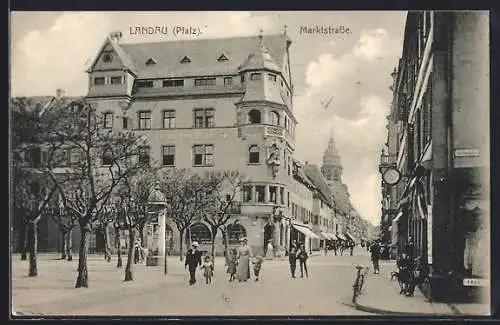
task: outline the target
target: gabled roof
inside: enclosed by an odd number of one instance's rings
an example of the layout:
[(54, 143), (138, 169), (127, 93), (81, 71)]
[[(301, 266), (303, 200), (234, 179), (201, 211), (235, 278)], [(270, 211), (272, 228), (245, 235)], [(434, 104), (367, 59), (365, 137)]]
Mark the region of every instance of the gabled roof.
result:
[[(114, 45), (127, 54), (124, 64), (130, 65), (136, 73), (139, 79), (184, 77), (229, 74), (238, 74), (239, 68), (259, 46), (259, 38), (255, 36), (243, 37), (216, 39), (203, 39), (147, 43)], [(283, 65), (287, 44), (287, 35), (280, 34), (263, 36), (263, 42), (268, 52), (278, 67)], [(157, 62), (154, 69), (148, 69), (145, 62), (153, 56)], [(217, 60), (223, 52), (228, 59), (223, 65)], [(180, 58), (188, 56), (191, 60), (191, 64), (182, 64)]]
[[(122, 66), (137, 75), (137, 70), (134, 65), (132, 58), (124, 50), (120, 44), (113, 40), (109, 37), (107, 37), (97, 54), (93, 62), (87, 72), (90, 72), (95, 69), (99, 62), (99, 59), (104, 51), (109, 49), (115, 53), (118, 57)], [(146, 66), (146, 61), (152, 56), (148, 56), (143, 62), (144, 66)]]
[(318, 166), (311, 164), (305, 164), (301, 168), (307, 176), (312, 182), (319, 191), (323, 198), (327, 203), (332, 204), (333, 202), (331, 201), (332, 193), (330, 189), (326, 180), (322, 174)]

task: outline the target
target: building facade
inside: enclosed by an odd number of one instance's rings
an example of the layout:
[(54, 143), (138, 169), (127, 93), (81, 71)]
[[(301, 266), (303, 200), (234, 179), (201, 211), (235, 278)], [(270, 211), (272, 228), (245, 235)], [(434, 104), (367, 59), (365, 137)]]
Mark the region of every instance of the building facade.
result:
[(422, 259), (430, 279), (424, 290), (428, 296), (437, 299), (473, 298), (480, 288), (487, 288), (489, 284), (489, 133), (485, 131), (489, 122), (489, 21), (487, 12), (471, 12), (455, 13), (426, 11), (422, 12), (409, 12), (406, 23), (402, 56), (393, 75), (393, 100), (388, 122), (388, 139), (381, 157), (381, 173), (392, 168), (397, 169), (402, 177), (397, 184), (391, 185), (383, 180), (382, 187), (383, 200), (381, 233), (391, 244), (396, 253), (405, 252), (409, 237), (416, 243), (413, 255)]

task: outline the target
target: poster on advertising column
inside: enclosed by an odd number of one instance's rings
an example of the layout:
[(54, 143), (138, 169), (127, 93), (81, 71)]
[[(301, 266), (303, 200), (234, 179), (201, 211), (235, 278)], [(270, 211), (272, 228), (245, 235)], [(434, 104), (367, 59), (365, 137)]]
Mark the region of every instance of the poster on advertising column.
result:
[(432, 206), (428, 204), (427, 209), (427, 213), (428, 211), (427, 218), (427, 253), (427, 262), (430, 266), (432, 263), (432, 254), (433, 256), (432, 247), (432, 238), (433, 240), (432, 233), (433, 235), (432, 226)]

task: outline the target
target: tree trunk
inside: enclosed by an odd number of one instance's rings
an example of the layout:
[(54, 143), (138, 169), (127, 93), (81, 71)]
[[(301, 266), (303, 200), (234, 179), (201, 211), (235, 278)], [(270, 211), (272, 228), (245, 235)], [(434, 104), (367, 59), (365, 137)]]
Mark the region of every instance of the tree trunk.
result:
[(115, 228), (115, 244), (117, 251), (117, 268), (121, 268), (122, 266), (121, 246), (120, 230), (119, 228)]
[(72, 241), (73, 229), (71, 229), (67, 232), (66, 237), (66, 251), (67, 261), (72, 261), (72, 249), (73, 243)]
[(109, 243), (109, 229), (108, 225), (106, 225), (103, 230), (103, 234), (105, 247), (105, 258), (107, 262), (111, 262), (111, 251)]
[(28, 225), (29, 248), (29, 277), (33, 277), (37, 276), (37, 223), (35, 222), (30, 222)]
[(227, 233), (227, 230), (223, 229), (221, 229), (222, 235), (224, 239), (224, 247), (225, 257), (226, 261), (228, 261), (229, 255), (228, 249), (229, 249)]
[(61, 259), (64, 260), (67, 258), (66, 251), (67, 253), (67, 239), (68, 231), (62, 226), (60, 226), (60, 230), (62, 241), (61, 255)]
[(212, 262), (215, 267), (215, 241), (218, 228), (214, 227), (211, 227), (212, 240), (211, 245), (211, 252)]
[(20, 239), (21, 249), (21, 260), (27, 260), (27, 256), (28, 238), (28, 226), (26, 222), (24, 221), (22, 221), (21, 240)]
[(88, 288), (88, 273), (87, 262), (88, 240), (88, 235), (90, 231), (88, 224), (80, 224), (81, 234), (81, 238), (79, 252), (78, 275), (75, 287), (78, 288), (83, 287)]
[(135, 238), (135, 229), (133, 229), (135, 228), (129, 229), (129, 243), (128, 252), (127, 263), (125, 271), (125, 280), (123, 281), (133, 281), (133, 262), (134, 254), (135, 246), (134, 248)]
[(179, 230), (179, 235), (180, 233), (179, 239), (180, 237), (179, 244), (179, 249), (180, 261), (183, 261), (183, 248), (184, 234), (184, 230)]

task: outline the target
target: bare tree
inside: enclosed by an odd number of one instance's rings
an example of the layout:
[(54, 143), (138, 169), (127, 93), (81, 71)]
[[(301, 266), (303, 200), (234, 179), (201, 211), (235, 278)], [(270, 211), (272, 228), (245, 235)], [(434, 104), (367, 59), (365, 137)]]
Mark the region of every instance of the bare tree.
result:
[(57, 158), (53, 152), (47, 153), (44, 160), (41, 148), (45, 140), (46, 131), (51, 127), (51, 116), (43, 115), (43, 107), (29, 98), (14, 98), (11, 102), (12, 119), (11, 140), (12, 153), (11, 158), (11, 177), (13, 204), (14, 217), (22, 219), (22, 255), (21, 260), (26, 258), (25, 249), (29, 247), (29, 276), (37, 276), (38, 272), (37, 267), (37, 226), (58, 186), (43, 172), (44, 161), (53, 161)]
[(77, 216), (70, 211), (66, 210), (59, 197), (55, 195), (56, 199), (52, 199), (48, 208), (47, 207), (47, 212), (55, 223), (58, 225), (61, 235), (61, 241), (62, 245), (61, 252), (61, 259), (67, 259), (68, 261), (72, 261), (72, 236), (73, 230), (77, 224)]
[(118, 189), (119, 205), (117, 218), (122, 220), (121, 224), (128, 231), (129, 237), (129, 242), (127, 262), (125, 272), (125, 277), (124, 281), (133, 281), (133, 268), (135, 257), (134, 251), (136, 238), (136, 233), (141, 225), (145, 225), (148, 219), (148, 215), (146, 209), (146, 203), (148, 202), (149, 194), (155, 183), (155, 174), (153, 169), (148, 168), (144, 170), (138, 175), (134, 177), (124, 177), (122, 184)]
[[(215, 240), (219, 230), (223, 230), (223, 235), (227, 237), (226, 225), (230, 219), (232, 214), (232, 208), (235, 207), (236, 197), (239, 192), (240, 185), (242, 182), (242, 175), (237, 171), (217, 171), (215, 172), (207, 172), (205, 178), (207, 183), (209, 196), (208, 205), (204, 212), (203, 220), (210, 225), (212, 238), (211, 250), (212, 260), (215, 261)], [(227, 252), (227, 238), (224, 238), (225, 248), (225, 252)]]
[(187, 169), (172, 169), (161, 173), (159, 178), (162, 190), (165, 194), (168, 207), (168, 215), (175, 223), (180, 235), (179, 247), (180, 253), (180, 260), (183, 260), (183, 242), (185, 233), (196, 220), (200, 220), (208, 204), (209, 199), (207, 182), (203, 178)]
[[(138, 136), (130, 132), (113, 132), (102, 127), (102, 118), (93, 106), (83, 100), (73, 101), (69, 106), (53, 108), (58, 118), (48, 133), (47, 142), (52, 147), (63, 147), (70, 151), (70, 166), (63, 171), (57, 172), (54, 165), (47, 166), (46, 172), (58, 187), (65, 208), (75, 214), (78, 220), (81, 236), (79, 252), (78, 275), (75, 287), (88, 287), (87, 253), (88, 249), (88, 235), (99, 222), (114, 190), (124, 178), (135, 174), (139, 169), (138, 156), (144, 143)], [(63, 183), (68, 185), (62, 187)]]

